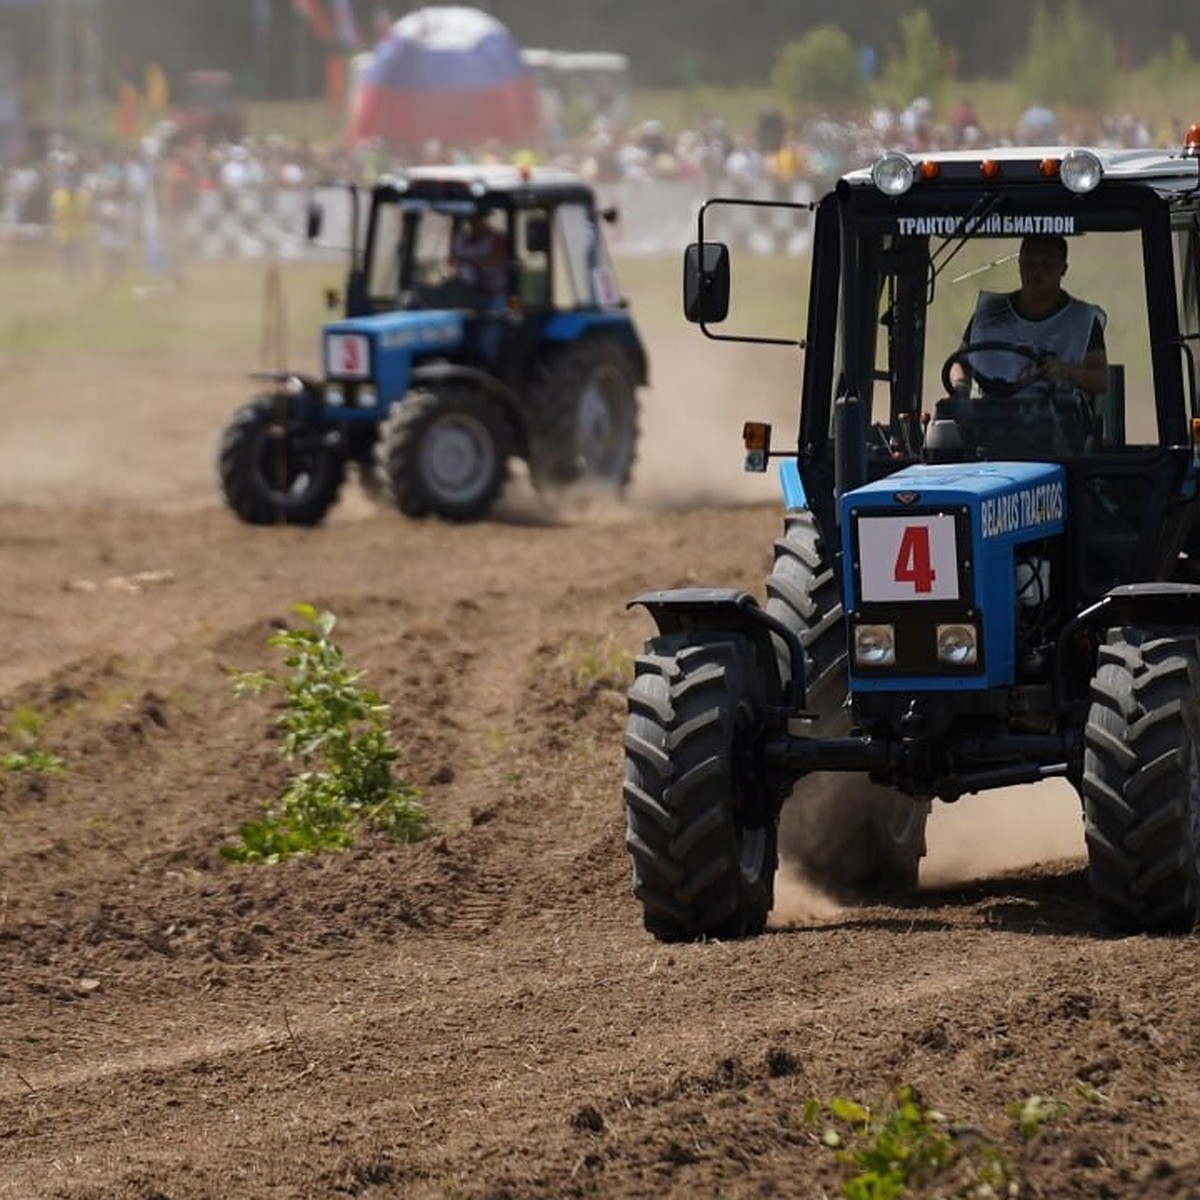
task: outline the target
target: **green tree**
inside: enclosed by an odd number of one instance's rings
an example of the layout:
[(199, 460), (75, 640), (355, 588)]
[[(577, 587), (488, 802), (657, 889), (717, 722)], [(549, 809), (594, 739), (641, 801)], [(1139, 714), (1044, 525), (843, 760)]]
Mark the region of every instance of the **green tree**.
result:
[(866, 94), (866, 83), (860, 70), (856, 50), (848, 35), (841, 29), (831, 25), (822, 25), (813, 29), (802, 38), (786, 44), (779, 51), (772, 66), (771, 85), (784, 101), (796, 108), (826, 107), (841, 108), (860, 102)]
[(1040, 0), (1035, 7), (1027, 51), (1017, 66), (1016, 76), (1024, 101), (1094, 107), (1102, 105), (1112, 97), (1117, 77), (1117, 51), (1113, 36), (1105, 25), (1082, 11), (1078, 0), (1065, 0), (1055, 12)]
[(886, 58), (882, 82), (890, 98), (899, 105), (906, 105), (919, 96), (926, 96), (936, 105), (941, 92), (946, 70), (946, 52), (935, 31), (933, 23), (926, 9), (918, 8), (899, 17), (900, 37), (899, 45), (894, 46)]

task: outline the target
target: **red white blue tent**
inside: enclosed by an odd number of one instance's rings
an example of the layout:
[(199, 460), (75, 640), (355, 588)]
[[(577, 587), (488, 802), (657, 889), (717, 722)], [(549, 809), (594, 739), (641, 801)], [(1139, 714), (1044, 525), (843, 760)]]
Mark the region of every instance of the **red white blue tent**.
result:
[(447, 147), (475, 147), (493, 138), (512, 146), (537, 141), (542, 126), (535, 81), (522, 60), (519, 45), (501, 22), (478, 9), (464, 6), (434, 6), (417, 9), (396, 22), (371, 53), (355, 83), (351, 99), (350, 136), (355, 142), (377, 137), (394, 146), (419, 148), (435, 138)]

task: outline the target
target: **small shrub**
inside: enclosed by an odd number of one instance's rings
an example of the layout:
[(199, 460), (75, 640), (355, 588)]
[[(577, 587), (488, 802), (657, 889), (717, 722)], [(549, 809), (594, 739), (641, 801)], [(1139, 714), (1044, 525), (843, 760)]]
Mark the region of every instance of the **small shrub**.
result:
[(848, 35), (840, 28), (830, 25), (821, 25), (809, 31), (804, 37), (788, 43), (781, 48), (772, 67), (771, 80), (773, 88), (788, 104), (798, 108), (829, 105), (835, 108), (852, 105), (864, 99), (867, 89), (855, 48)]
[(1040, 0), (1035, 6), (1027, 50), (1015, 71), (1022, 93), (1029, 102), (1100, 107), (1110, 100), (1118, 75), (1116, 44), (1112, 33), (1099, 18), (1084, 12), (1077, 0), (1065, 0), (1055, 12)]
[(48, 751), (39, 744), (42, 720), (40, 714), (30, 706), (20, 705), (16, 710), (5, 731), (5, 737), (10, 747), (0, 754), (0, 770), (7, 772), (22, 772), (49, 775), (62, 774), (66, 768), (64, 760)]
[(986, 1139), (954, 1129), (943, 1114), (925, 1106), (915, 1088), (900, 1085), (878, 1112), (856, 1101), (836, 1097), (826, 1106), (812, 1099), (805, 1106), (805, 1119), (810, 1123), (822, 1123), (821, 1143), (834, 1151), (851, 1172), (842, 1183), (841, 1192), (845, 1200), (899, 1200), (918, 1188), (937, 1183), (937, 1193), (979, 1199), (1004, 1195), (1011, 1176), (1010, 1166), (1001, 1150)]
[(413, 841), (429, 834), (430, 824), (415, 787), (395, 781), (391, 771), (400, 754), (390, 743), (387, 706), (375, 692), (362, 686), (364, 672), (352, 670), (332, 637), (336, 616), (301, 603), (292, 607), (307, 626), (273, 633), (267, 644), (283, 651), (290, 675), (282, 679), (269, 672), (234, 672), (234, 692), (240, 696), (276, 689), (283, 693), (287, 706), (277, 722), (283, 733), (281, 756), (304, 766), (261, 819), (241, 826), (238, 843), (220, 850), (227, 859), (242, 862), (276, 862), (296, 854), (343, 849), (353, 844), (363, 826), (378, 829), (399, 840)]

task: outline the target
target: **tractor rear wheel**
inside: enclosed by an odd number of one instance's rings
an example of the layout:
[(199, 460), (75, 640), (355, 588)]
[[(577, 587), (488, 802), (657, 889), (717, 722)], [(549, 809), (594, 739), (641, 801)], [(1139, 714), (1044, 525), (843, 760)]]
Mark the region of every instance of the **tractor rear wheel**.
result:
[(661, 941), (669, 942), (707, 938), (738, 938), (762, 933), (772, 904), (777, 851), (775, 811), (755, 769), (758, 729), (757, 714), (765, 693), (750, 644), (736, 635), (668, 635), (651, 640), (637, 662), (625, 739), (626, 842), (633, 864), (633, 891), (642, 904), (645, 928)]
[(622, 492), (631, 478), (639, 433), (639, 413), (635, 373), (627, 353), (613, 337), (591, 336), (548, 353), (536, 370), (529, 391), (529, 462), (532, 481), (539, 490), (563, 489), (582, 482)]
[(393, 408), (381, 427), (377, 448), (378, 462), (400, 512), (415, 517), (430, 515), (461, 523), (485, 518), (508, 480), (508, 459), (514, 443), (507, 419), (496, 403), (474, 388), (458, 383), (445, 383), (411, 392)]
[(1200, 636), (1194, 631), (1121, 628), (1109, 631), (1091, 687), (1092, 700), (1085, 728), (1085, 752), (1082, 785), (1089, 882), (1102, 926), (1114, 933), (1190, 932), (1200, 916)]
[(345, 476), (345, 463), (340, 451), (329, 443), (322, 431), (304, 418), (300, 397), (288, 395), (262, 395), (240, 409), (225, 430), (219, 446), (218, 471), (225, 502), (242, 520), (255, 525), (282, 524), (313, 526), (320, 523), (337, 499)]
[[(864, 774), (825, 775), (803, 778), (794, 789), (782, 815), (780, 834), (785, 853), (810, 881), (829, 890), (901, 897), (915, 888), (926, 846), (925, 833), (930, 804), (871, 782)], [(822, 715), (817, 727), (821, 733), (844, 733), (847, 722), (843, 705), (847, 692), (847, 647), (842, 605), (831, 564), (814, 517), (805, 509), (786, 513), (783, 536), (775, 541), (773, 568), (765, 584), (767, 611), (793, 629), (804, 647), (808, 707)], [(775, 639), (782, 680), (791, 681), (791, 662), (783, 641)]]

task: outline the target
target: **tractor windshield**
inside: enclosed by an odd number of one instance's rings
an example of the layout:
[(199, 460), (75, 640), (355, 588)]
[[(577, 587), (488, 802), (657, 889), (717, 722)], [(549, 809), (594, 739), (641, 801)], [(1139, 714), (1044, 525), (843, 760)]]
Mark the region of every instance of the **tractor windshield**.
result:
[(1088, 229), (1073, 221), (1068, 235), (1056, 233), (1050, 220), (994, 220), (996, 234), (964, 237), (953, 218), (918, 217), (862, 222), (852, 243), (841, 333), (842, 369), (837, 372), (865, 402), (879, 451), (886, 452), (900, 429), (936, 411), (953, 416), (971, 437), (971, 453), (990, 458), (1069, 458), (1159, 442), (1142, 236), (1132, 221), (1111, 214)]

